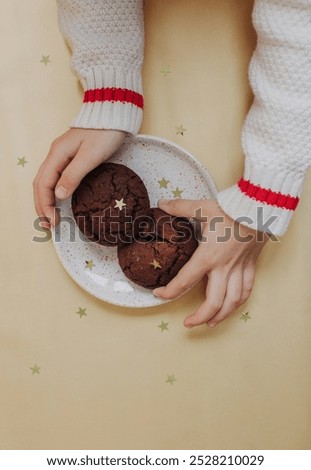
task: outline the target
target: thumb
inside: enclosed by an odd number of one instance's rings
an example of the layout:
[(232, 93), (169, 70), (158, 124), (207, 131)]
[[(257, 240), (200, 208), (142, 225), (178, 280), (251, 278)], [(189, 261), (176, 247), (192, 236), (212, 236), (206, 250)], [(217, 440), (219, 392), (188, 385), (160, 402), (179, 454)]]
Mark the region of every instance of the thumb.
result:
[(158, 207), (171, 215), (191, 218), (195, 218), (199, 220), (202, 216), (202, 212), (204, 208), (208, 202), (207, 200), (198, 200), (176, 199), (170, 200), (159, 200)]

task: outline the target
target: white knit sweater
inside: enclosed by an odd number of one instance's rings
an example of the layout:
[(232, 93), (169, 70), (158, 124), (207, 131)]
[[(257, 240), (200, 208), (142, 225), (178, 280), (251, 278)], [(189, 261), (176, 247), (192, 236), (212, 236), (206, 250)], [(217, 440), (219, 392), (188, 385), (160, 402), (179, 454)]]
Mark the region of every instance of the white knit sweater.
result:
[[(72, 65), (83, 85), (85, 90), (84, 101), (79, 114), (73, 122), (71, 127), (101, 129), (118, 129), (137, 134), (141, 124), (143, 103), (141, 71), (143, 62), (144, 36), (143, 9), (143, 0), (58, 0), (58, 7), (60, 28), (73, 52)], [(93, 92), (86, 93), (93, 90), (98, 90)]]
[[(255, 98), (244, 124), (242, 136), (242, 142), (245, 155), (245, 173), (238, 183), (218, 194), (218, 203), (225, 212), (234, 219), (259, 230), (279, 235), (283, 234), (299, 201), (304, 176), (311, 163), (311, 0), (255, 0), (253, 19), (258, 39), (249, 70), (250, 81)], [(85, 88), (84, 102), (80, 112), (71, 127), (120, 129), (132, 133), (138, 132), (141, 124), (143, 104), (141, 72), (143, 60), (144, 35), (143, 16), (143, 0), (58, 0), (60, 27), (73, 52), (73, 67)]]

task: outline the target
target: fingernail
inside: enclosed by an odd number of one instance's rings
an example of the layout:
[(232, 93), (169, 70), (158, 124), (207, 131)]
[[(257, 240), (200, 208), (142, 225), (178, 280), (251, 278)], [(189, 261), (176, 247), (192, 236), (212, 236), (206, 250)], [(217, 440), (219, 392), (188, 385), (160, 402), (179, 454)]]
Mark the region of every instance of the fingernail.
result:
[(206, 324), (208, 325), (208, 326), (212, 328), (216, 326), (218, 324), (215, 322), (210, 322)]
[(194, 326), (190, 323), (186, 322), (184, 324), (185, 327), (190, 329), (191, 328)]
[(64, 199), (66, 198), (68, 194), (68, 190), (62, 186), (58, 186), (55, 191), (55, 193), (56, 197), (60, 199)]
[(45, 230), (49, 230), (51, 228), (51, 224), (47, 222), (42, 222), (39, 224), (41, 225), (39, 226)]
[(159, 293), (159, 289), (155, 289), (154, 291), (153, 289), (153, 295), (156, 297), (160, 297)]
[(49, 230), (51, 226), (51, 219), (47, 217), (43, 216), (40, 216), (39, 219), (39, 225), (44, 229)]

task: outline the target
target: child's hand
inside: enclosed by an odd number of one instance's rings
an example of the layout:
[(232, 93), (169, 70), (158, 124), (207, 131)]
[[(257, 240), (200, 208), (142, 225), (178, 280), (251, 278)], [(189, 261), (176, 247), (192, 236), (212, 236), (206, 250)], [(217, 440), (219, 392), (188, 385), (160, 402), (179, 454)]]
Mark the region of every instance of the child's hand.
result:
[(262, 249), (269, 238), (265, 233), (255, 231), (234, 221), (221, 210), (216, 201), (212, 200), (193, 201), (189, 200), (174, 200), (170, 201), (160, 201), (159, 208), (175, 216), (194, 217), (201, 219), (202, 233), (203, 238), (192, 257), (167, 286), (156, 289), (153, 294), (164, 299), (171, 299), (180, 295), (191, 287), (206, 275), (207, 276), (206, 299), (196, 311), (185, 319), (184, 324), (188, 328), (206, 323), (212, 327), (229, 316), (229, 315), (247, 300), (251, 292), (255, 275), (255, 263)]
[(126, 135), (123, 131), (109, 130), (77, 129), (70, 129), (52, 143), (49, 153), (40, 168), (33, 183), (34, 187), (34, 195), (35, 205), (38, 216), (46, 220), (40, 224), (46, 228), (59, 224), (59, 217), (55, 207), (55, 196), (60, 199), (64, 199), (70, 196), (77, 187), (84, 176), (90, 171), (101, 163), (106, 160), (119, 148), (123, 141)]

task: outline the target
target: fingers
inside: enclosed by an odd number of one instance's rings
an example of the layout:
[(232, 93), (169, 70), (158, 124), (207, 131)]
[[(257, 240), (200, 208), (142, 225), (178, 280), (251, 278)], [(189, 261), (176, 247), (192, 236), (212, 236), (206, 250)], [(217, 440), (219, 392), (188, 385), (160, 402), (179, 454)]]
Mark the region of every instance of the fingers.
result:
[[(201, 222), (203, 235), (209, 240), (208, 244), (202, 242), (191, 259), (180, 272), (166, 287), (154, 290), (155, 295), (168, 299), (175, 298), (191, 287), (206, 274), (208, 278), (206, 293), (206, 299), (196, 311), (185, 319), (184, 324), (187, 328), (205, 323), (214, 326), (227, 317), (248, 299), (252, 289), (255, 273), (255, 263), (264, 243), (259, 246), (255, 242), (239, 244), (233, 236), (224, 243), (219, 243), (218, 234), (223, 238), (224, 233), (233, 233), (235, 228), (235, 222), (223, 212), (214, 200), (183, 200), (177, 199), (168, 201), (159, 201), (159, 207), (171, 215), (189, 217), (193, 217)], [(214, 220), (215, 224), (210, 223)]]
[(194, 218), (200, 219), (200, 216), (202, 216), (202, 208), (209, 204), (209, 200), (197, 200), (175, 199), (170, 200), (160, 200), (158, 204), (159, 208), (171, 215), (185, 217)]
[(210, 319), (217, 314), (222, 307), (226, 293), (227, 285), (227, 275), (222, 271), (213, 271), (209, 276), (207, 285), (206, 294), (206, 299), (201, 306), (197, 309), (195, 313), (187, 317), (184, 322), (184, 326), (189, 328), (200, 325), (207, 322)]
[(184, 293), (196, 284), (206, 273), (207, 268), (205, 263), (202, 263), (202, 258), (201, 247), (199, 246), (194, 253), (190, 259), (177, 274), (166, 286), (158, 288), (153, 291), (153, 294), (158, 297), (165, 299), (173, 299)]
[(60, 199), (64, 199), (70, 196), (79, 184), (84, 176), (103, 161), (110, 157), (120, 146), (126, 135), (123, 131), (105, 130), (79, 129), (71, 129), (56, 140), (52, 145), (48, 155), (44, 162), (41, 166), (34, 181), (34, 193), (35, 207), (39, 217), (45, 218), (44, 226), (47, 228), (57, 224), (59, 220), (58, 214), (55, 210), (55, 195)]
[(243, 285), (243, 273), (241, 269), (238, 269), (232, 272), (228, 280), (227, 286), (226, 293), (223, 304), (219, 311), (213, 317), (209, 317), (207, 324), (211, 327), (213, 327), (226, 318), (240, 306), (241, 304)]
[(70, 196), (78, 186), (81, 181), (86, 174), (94, 168), (99, 165), (102, 159), (100, 153), (93, 154), (91, 159), (89, 150), (87, 146), (82, 144), (79, 149), (75, 156), (62, 172), (55, 189), (55, 196), (59, 199), (65, 199)]
[(255, 264), (250, 264), (244, 268), (243, 273), (243, 285), (240, 302), (240, 305), (244, 304), (247, 301), (251, 294), (255, 278)]
[(83, 141), (77, 150), (74, 157), (62, 173), (55, 189), (55, 196), (60, 199), (65, 199), (70, 196), (78, 186), (85, 175), (111, 156), (119, 147), (122, 143), (125, 137), (125, 133), (120, 131), (102, 131), (90, 130), (88, 139)]
[(255, 276), (255, 266), (252, 264), (243, 269), (237, 269), (232, 272), (227, 279), (222, 273), (215, 277), (216, 272), (212, 272), (209, 278), (206, 294), (206, 301), (198, 308), (196, 312), (185, 320), (184, 325), (190, 327), (207, 323), (210, 327), (214, 327), (222, 321), (226, 319), (229, 315), (239, 308), (250, 296)]
[(45, 227), (48, 228), (58, 223), (58, 215), (56, 210), (55, 212), (55, 199), (54, 190), (61, 173), (68, 164), (71, 158), (79, 148), (80, 142), (71, 140), (67, 142), (65, 147), (60, 144), (60, 140), (56, 140), (52, 145), (47, 157), (41, 166), (35, 179), (33, 184), (34, 190), (34, 196), (35, 206), (38, 216), (44, 218), (48, 219), (50, 223), (45, 224)]

